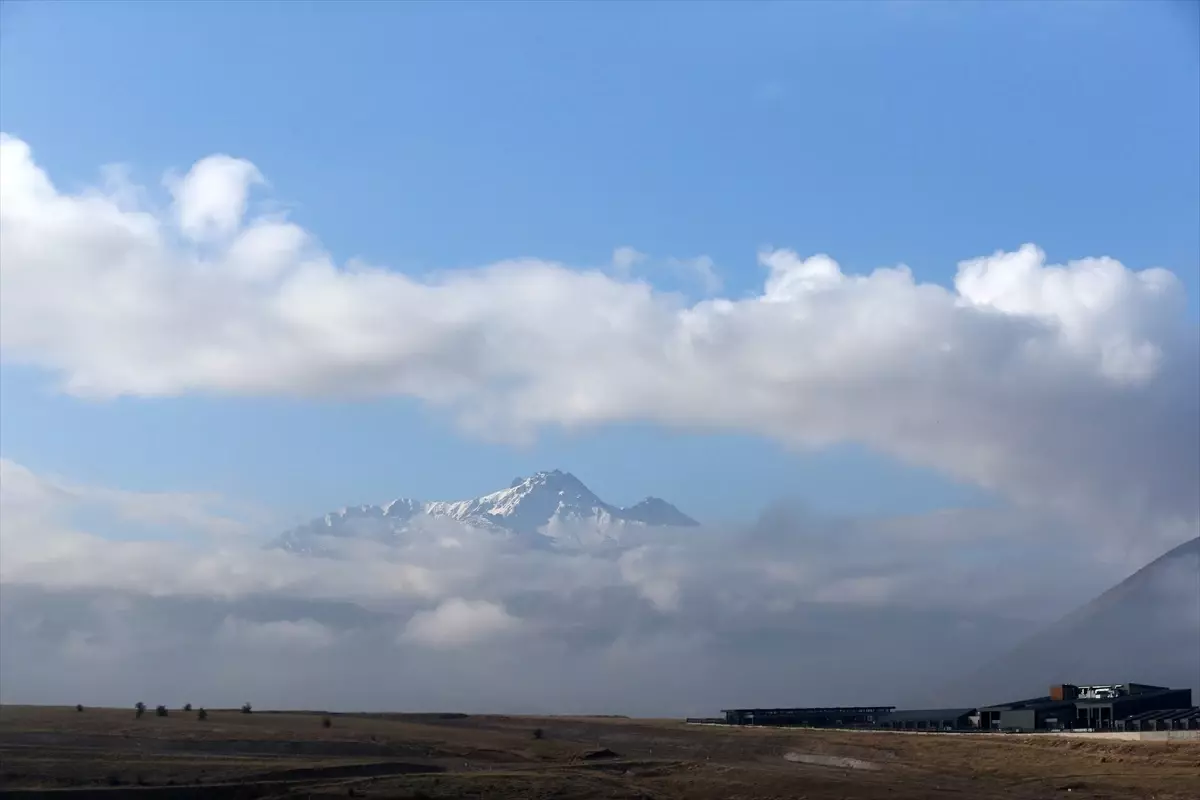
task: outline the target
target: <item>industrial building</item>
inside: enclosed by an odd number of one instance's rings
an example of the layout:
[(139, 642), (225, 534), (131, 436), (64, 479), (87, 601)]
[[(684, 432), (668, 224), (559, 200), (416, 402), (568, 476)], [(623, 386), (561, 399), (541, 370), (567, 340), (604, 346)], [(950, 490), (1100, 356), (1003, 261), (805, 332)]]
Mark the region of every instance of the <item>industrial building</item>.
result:
[(738, 725), (755, 725), (846, 728), (855, 727), (872, 727), (882, 718), (894, 710), (894, 706), (875, 706), (871, 707), (823, 707), (801, 708), (733, 709), (721, 711), (727, 724)]
[(889, 712), (877, 723), (877, 727), (890, 730), (915, 730), (938, 731), (970, 730), (979, 728), (979, 711), (973, 708), (953, 708), (949, 709), (907, 710)]
[(1102, 729), (1115, 729), (1117, 723), (1130, 717), (1150, 711), (1191, 708), (1191, 689), (1177, 689), (1134, 683), (1081, 686), (1066, 684), (1052, 686), (1048, 696), (983, 707), (980, 708), (980, 727), (985, 730)]
[(1200, 729), (1200, 709), (1193, 707), (1191, 690), (1132, 683), (1085, 685), (1062, 684), (1051, 687), (1049, 695), (976, 708), (954, 708), (898, 711), (892, 706), (742, 709), (723, 710), (723, 721), (727, 724), (814, 727), (861, 728), (913, 731), (1025, 731), (1078, 729), (1101, 730), (1181, 730)]
[(1167, 709), (1142, 712), (1116, 722), (1115, 726), (1118, 730), (1131, 731), (1200, 730), (1200, 706), (1186, 709)]
[(1076, 716), (1076, 711), (1073, 702), (1047, 696), (982, 707), (979, 709), (980, 728), (984, 730), (1029, 730), (1067, 728), (1072, 727)]
[(1186, 709), (1192, 706), (1191, 689), (1178, 689), (1130, 683), (1113, 685), (1076, 687), (1067, 685), (1061, 687), (1064, 697), (1073, 697), (1076, 713), (1073, 728), (1107, 729), (1114, 727), (1114, 723), (1145, 712), (1172, 709)]

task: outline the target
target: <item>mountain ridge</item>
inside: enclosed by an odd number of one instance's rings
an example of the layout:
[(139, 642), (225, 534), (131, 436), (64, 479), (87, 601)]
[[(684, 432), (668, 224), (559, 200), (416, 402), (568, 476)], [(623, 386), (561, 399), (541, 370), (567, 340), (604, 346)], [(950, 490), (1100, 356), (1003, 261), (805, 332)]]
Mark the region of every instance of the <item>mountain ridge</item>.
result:
[(598, 544), (615, 541), (621, 529), (631, 526), (650, 527), (694, 527), (700, 524), (668, 502), (656, 497), (648, 497), (631, 506), (619, 507), (603, 501), (571, 473), (553, 469), (514, 479), (507, 488), (469, 499), (453, 501), (425, 501), (402, 497), (377, 505), (347, 506), (285, 532), (271, 544), (289, 551), (304, 553), (317, 552), (315, 538), (326, 536), (356, 538), (386, 538), (406, 531), (411, 524), (423, 519), (447, 519), (509, 535), (541, 537), (557, 544)]

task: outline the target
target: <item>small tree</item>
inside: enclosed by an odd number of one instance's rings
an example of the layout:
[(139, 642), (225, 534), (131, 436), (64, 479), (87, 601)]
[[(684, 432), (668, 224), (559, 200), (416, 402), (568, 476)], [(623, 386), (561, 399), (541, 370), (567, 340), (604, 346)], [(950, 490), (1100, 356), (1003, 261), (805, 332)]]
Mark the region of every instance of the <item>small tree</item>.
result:
[(184, 705), (183, 710), (185, 712), (191, 712), (192, 710), (192, 704), (188, 703)]
[(84, 708), (81, 704), (77, 704), (75, 708), (76, 712), (83, 712)]
[(242, 705), (241, 709), (241, 713), (246, 714), (252, 714), (252, 704), (249, 702), (247, 702)]
[(533, 739), (540, 740), (544, 738), (544, 731), (540, 728), (536, 728), (533, 732)]
[(208, 712), (204, 708), (200, 708), (197, 713), (197, 719), (204, 722), (208, 717)]
[(155, 713), (157, 717), (168, 717), (168, 710), (165, 705), (158, 705), (156, 708)]
[(325, 716), (322, 720), (321, 724), (323, 728), (331, 728), (332, 724), (331, 717)]
[(146, 707), (143, 702), (140, 701), (135, 704), (135, 717), (140, 718), (144, 715)]

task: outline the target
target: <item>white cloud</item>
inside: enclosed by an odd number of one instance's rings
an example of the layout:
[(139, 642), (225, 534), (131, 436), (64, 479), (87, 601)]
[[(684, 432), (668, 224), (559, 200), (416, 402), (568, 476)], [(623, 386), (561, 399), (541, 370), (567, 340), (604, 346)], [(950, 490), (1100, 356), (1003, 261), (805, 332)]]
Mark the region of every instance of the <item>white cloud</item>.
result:
[(180, 531), (197, 532), (214, 536), (245, 535), (264, 523), (261, 519), (255, 522), (246, 517), (256, 515), (251, 509), (239, 509), (240, 516), (221, 509), (223, 499), (213, 494), (178, 492), (133, 492), (82, 485), (35, 474), (27, 468), (8, 459), (0, 458), (0, 495), (4, 508), (11, 514), (27, 509), (44, 510), (53, 506), (60, 508), (70, 506), (80, 510), (95, 509), (112, 512), (119, 519), (135, 524), (168, 526)]
[(403, 634), (405, 640), (436, 648), (455, 648), (479, 643), (503, 634), (512, 632), (519, 627), (519, 620), (509, 614), (503, 606), (484, 600), (471, 601), (460, 598), (452, 598), (442, 603), (434, 609), (418, 612), (410, 619)]
[[(773, 513), (745, 529), (629, 529), (616, 552), (605, 546), (549, 550), (447, 520), (429, 520), (381, 539), (326, 537), (327, 558), (309, 557), (264, 546), (262, 537), (179, 539), (147, 538), (128, 525), (117, 540), (100, 535), (92, 524), (103, 504), (158, 503), (156, 495), (73, 484), (72, 493), (58, 490), (66, 481), (46, 479), (11, 461), (0, 460), (0, 583), (40, 586), (54, 591), (119, 590), (161, 597), (191, 595), (230, 598), (266, 593), (308, 598), (347, 599), (373, 606), (424, 605), (410, 633), (414, 642), (455, 641), (477, 630), (483, 634), (526, 615), (512, 610), (534, 597), (545, 598), (574, 625), (598, 610), (587, 603), (571, 610), (572, 599), (624, 592), (658, 614), (685, 618), (718, 596), (724, 613), (753, 614), (767, 606), (831, 600), (932, 607), (1003, 602), (1017, 613), (1036, 616), (1042, 604), (1102, 587), (1157, 552), (1138, 553), (1124, 563), (1097, 563), (1094, 549), (1087, 550), (1088, 568), (1076, 582), (1059, 579), (1036, 592), (1006, 584), (981, 586), (979, 580), (1005, 559), (1036, 545), (1049, 558), (1088, 545), (1089, 532), (1057, 520), (1008, 511), (967, 511), (886, 519), (826, 520), (788, 513)], [(1057, 528), (1057, 541), (1041, 541), (1051, 528)], [(947, 560), (957, 564), (952, 576), (944, 574)]]
[[(8, 136), (0, 146), (0, 340), (5, 358), (41, 366), (62, 376), (66, 390), (81, 396), (162, 396), (199, 392), (251, 395), (408, 395), (451, 409), (471, 431), (495, 437), (527, 436), (542, 425), (578, 426), (625, 420), (752, 432), (806, 448), (849, 440), (1002, 493), (1016, 502), (1072, 515), (1112, 541), (1146, 539), (1153, 550), (1195, 532), (1198, 522), (1200, 374), (1196, 327), (1186, 319), (1181, 284), (1165, 269), (1135, 271), (1111, 259), (1085, 259), (1052, 266), (1035, 246), (962, 262), (953, 288), (918, 282), (904, 266), (849, 276), (830, 258), (774, 249), (759, 256), (768, 273), (759, 296), (691, 304), (647, 285), (539, 260), (509, 261), (423, 280), (389, 271), (335, 265), (306, 232), (280, 219), (255, 219), (242, 225), (248, 187), (260, 177), (246, 162), (203, 161), (176, 187), (178, 220), (129, 207), (128, 197), (60, 194), (33, 161), (27, 144)], [(612, 261), (631, 268), (640, 254), (622, 247)], [(199, 247), (186, 242), (200, 231), (206, 238)]]
[[(244, 536), (250, 524), (223, 516), (210, 516), (204, 508), (214, 498), (183, 493), (143, 493), (80, 485), (42, 477), (7, 459), (0, 459), (0, 582), (31, 584), (62, 590), (119, 588), (155, 595), (188, 594), (232, 596), (255, 592), (289, 592), (315, 597), (437, 596), (436, 580), (426, 568), (363, 555), (360, 561), (316, 562), (261, 548), (259, 539)], [(89, 520), (106, 510), (129, 523), (153, 522), (178, 531), (193, 529), (219, 533), (237, 531), (237, 537), (151, 539), (135, 536), (136, 529), (127, 523), (124, 539), (108, 539), (90, 529)]]
[(618, 560), (622, 577), (658, 610), (666, 612), (678, 611), (680, 604), (681, 579), (687, 575), (678, 553), (672, 553), (671, 548), (651, 547), (643, 545), (622, 553)]
[(212, 155), (201, 160), (182, 178), (168, 178), (167, 184), (175, 199), (175, 213), (180, 230), (193, 239), (200, 240), (211, 237), (225, 237), (235, 232), (240, 225), (246, 210), (250, 188), (254, 185), (262, 182), (262, 176), (252, 163), (224, 155)]

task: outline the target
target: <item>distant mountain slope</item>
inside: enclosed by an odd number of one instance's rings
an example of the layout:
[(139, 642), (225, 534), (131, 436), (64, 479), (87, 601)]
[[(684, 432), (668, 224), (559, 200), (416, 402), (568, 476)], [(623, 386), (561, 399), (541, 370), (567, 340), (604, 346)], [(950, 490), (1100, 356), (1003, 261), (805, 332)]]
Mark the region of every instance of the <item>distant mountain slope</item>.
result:
[(969, 676), (947, 688), (937, 699), (970, 703), (988, 703), (1044, 694), (1051, 684), (1137, 682), (1193, 689), (1195, 702), (1200, 702), (1200, 537), (1171, 550), (1109, 590)]
[(572, 474), (555, 469), (516, 479), (508, 488), (468, 500), (444, 502), (427, 502), (402, 498), (384, 504), (347, 507), (285, 533), (273, 544), (296, 553), (319, 553), (321, 537), (359, 537), (386, 540), (405, 532), (423, 519), (448, 519), (506, 534), (536, 537), (558, 544), (589, 545), (615, 541), (625, 527), (692, 527), (699, 523), (662, 499), (650, 497), (628, 508), (616, 507), (601, 500)]

